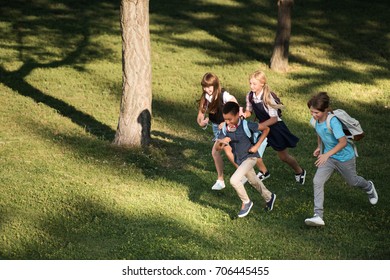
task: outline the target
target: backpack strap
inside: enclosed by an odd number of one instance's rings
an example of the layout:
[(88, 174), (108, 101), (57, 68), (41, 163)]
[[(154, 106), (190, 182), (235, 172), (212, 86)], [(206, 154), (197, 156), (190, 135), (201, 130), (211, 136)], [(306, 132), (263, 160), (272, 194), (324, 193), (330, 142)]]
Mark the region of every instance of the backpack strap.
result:
[(331, 127), (330, 122), (333, 117), (334, 117), (336, 116), (332, 113), (328, 114), (328, 115), (326, 119), (326, 125), (328, 129), (332, 134), (333, 132), (333, 131)]
[[(357, 148), (353, 140), (353, 138), (346, 135), (347, 141), (352, 147), (354, 151), (356, 157), (358, 157), (359, 156), (357, 150)], [(329, 131), (333, 133), (332, 129), (330, 125), (330, 122), (333, 117), (338, 117), (334, 114), (332, 113), (330, 114), (329, 114), (326, 121), (327, 123), (327, 127)]]
[(253, 95), (254, 95), (253, 91), (250, 91), (248, 95), (248, 101), (253, 104)]
[(310, 119), (310, 123), (314, 129), (316, 126), (316, 121), (313, 117)]
[[(248, 122), (244, 119), (243, 120), (243, 128), (248, 138), (257, 142), (262, 132), (260, 131), (254, 133), (252, 138), (252, 133), (249, 128), (248, 126)], [(258, 149), (259, 156), (262, 158), (266, 148), (268, 144), (268, 142), (267, 138), (265, 138)], [(257, 144), (255, 143), (254, 143), (252, 144)]]
[[(274, 100), (276, 104), (280, 104), (283, 105), (283, 104), (278, 96), (272, 91), (270, 91), (270, 94), (271, 96)], [(281, 118), (282, 116), (282, 111), (279, 107), (279, 109), (276, 109), (278, 114), (278, 117)], [(262, 95), (263, 106), (266, 107), (265, 103), (264, 102), (264, 91)]]
[[(330, 122), (333, 117), (336, 117), (335, 114), (331, 113), (327, 116), (326, 123), (326, 125), (329, 131), (333, 134), (333, 131), (331, 127)], [(355, 156), (357, 157), (359, 156), (357, 150), (357, 148), (355, 144), (352, 140), (352, 139), (346, 136), (347, 138), (347, 142), (351, 145), (354, 150)], [(316, 122), (313, 117), (310, 121), (314, 129), (317, 122)], [(321, 145), (320, 149), (322, 154), (323, 147), (322, 142), (321, 140)], [(314, 122), (314, 126), (313, 124)]]
[(225, 122), (221, 130), (221, 132), (222, 132), (225, 137), (226, 135), (227, 130), (226, 123), (226, 122)]
[[(244, 118), (242, 121), (244, 131), (248, 138), (251, 138), (252, 136), (252, 134), (249, 128), (246, 120)], [(227, 130), (226, 122), (225, 122), (221, 130), (221, 132), (222, 132), (224, 136), (226, 136)]]
[(244, 119), (242, 120), (243, 124), (243, 128), (245, 132), (245, 133), (249, 139), (250, 138), (252, 137), (252, 134), (248, 126), (248, 124), (246, 120)]

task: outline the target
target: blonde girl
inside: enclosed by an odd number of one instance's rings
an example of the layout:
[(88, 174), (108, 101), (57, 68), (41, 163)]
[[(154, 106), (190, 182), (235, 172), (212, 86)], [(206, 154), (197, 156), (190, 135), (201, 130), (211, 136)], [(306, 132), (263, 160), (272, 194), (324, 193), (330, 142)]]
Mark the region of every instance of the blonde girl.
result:
[[(279, 159), (286, 163), (294, 170), (296, 183), (304, 184), (306, 175), (306, 171), (300, 166), (295, 158), (288, 153), (288, 148), (295, 148), (299, 140), (300, 139), (291, 133), (277, 112), (283, 108), (283, 105), (276, 102), (276, 96), (268, 85), (265, 73), (261, 71), (255, 71), (249, 78), (250, 87), (251, 91), (246, 95), (246, 109), (244, 114), (244, 118), (248, 118), (252, 115), (253, 111), (259, 121), (264, 127), (269, 127), (270, 131), (268, 135), (268, 144), (277, 152)], [(269, 177), (269, 173), (267, 170), (267, 174)]]

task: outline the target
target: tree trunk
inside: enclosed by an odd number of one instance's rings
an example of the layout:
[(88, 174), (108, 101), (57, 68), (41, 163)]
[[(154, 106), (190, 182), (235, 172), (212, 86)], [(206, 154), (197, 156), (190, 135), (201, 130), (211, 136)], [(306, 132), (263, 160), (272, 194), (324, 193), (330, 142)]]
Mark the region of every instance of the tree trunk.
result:
[(121, 0), (121, 10), (122, 50), (122, 95), (118, 125), (115, 137), (113, 144), (120, 146), (139, 147), (149, 145), (150, 141), (152, 92), (151, 73), (150, 38), (149, 27), (149, 0)]
[(275, 39), (274, 48), (270, 63), (270, 68), (275, 71), (286, 72), (288, 68), (289, 44), (291, 32), (291, 15), (292, 9), (294, 2), (293, 0), (278, 0), (278, 20), (277, 31)]

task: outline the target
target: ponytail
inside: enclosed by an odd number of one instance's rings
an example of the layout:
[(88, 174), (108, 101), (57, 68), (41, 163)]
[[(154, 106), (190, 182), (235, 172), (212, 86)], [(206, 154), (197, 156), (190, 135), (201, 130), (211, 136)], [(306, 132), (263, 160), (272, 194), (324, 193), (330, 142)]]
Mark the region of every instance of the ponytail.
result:
[(265, 73), (259, 70), (256, 70), (250, 77), (250, 79), (253, 78), (259, 81), (264, 84), (263, 89), (263, 97), (262, 97), (264, 105), (267, 107), (270, 107), (277, 110), (279, 109), (283, 109), (284, 107), (282, 103), (278, 104), (278, 102), (272, 102), (272, 99), (275, 99), (276, 94), (272, 93), (271, 89), (268, 84), (267, 81)]

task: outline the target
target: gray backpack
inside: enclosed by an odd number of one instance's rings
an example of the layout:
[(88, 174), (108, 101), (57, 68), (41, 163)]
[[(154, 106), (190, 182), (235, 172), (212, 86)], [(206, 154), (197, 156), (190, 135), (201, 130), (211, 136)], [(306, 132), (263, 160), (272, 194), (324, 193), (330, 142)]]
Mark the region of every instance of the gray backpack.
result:
[[(337, 109), (328, 115), (326, 121), (326, 125), (329, 131), (332, 132), (331, 125), (330, 127), (330, 122), (333, 117), (337, 117), (337, 119), (341, 122), (342, 126), (344, 132), (347, 137), (348, 142), (351, 143), (355, 151), (355, 155), (358, 156), (357, 150), (355, 145), (352, 141), (358, 141), (362, 139), (365, 135), (363, 130), (359, 122), (359, 121), (352, 117), (344, 110), (340, 109)], [(311, 122), (311, 124), (315, 129), (316, 122), (313, 117), (310, 122)]]

